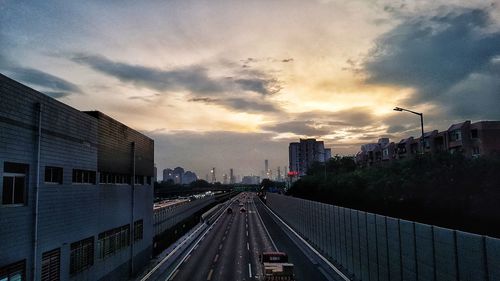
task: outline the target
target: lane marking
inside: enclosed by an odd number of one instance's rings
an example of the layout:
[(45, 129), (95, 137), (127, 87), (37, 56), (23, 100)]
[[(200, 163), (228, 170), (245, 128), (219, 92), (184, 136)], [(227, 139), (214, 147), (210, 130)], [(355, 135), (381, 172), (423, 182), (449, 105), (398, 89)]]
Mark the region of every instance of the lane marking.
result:
[(266, 233), (270, 240), (275, 251), (278, 251), (278, 247), (277, 247), (268, 230), (262, 219), (258, 210), (256, 206), (255, 201), (252, 201), (252, 202), (257, 214), (260, 221), (263, 226)]
[(247, 238), (249, 236), (248, 231), (247, 229), (246, 234)]
[(247, 250), (250, 251), (249, 247), (249, 243), (247, 242), (246, 246), (247, 244)]
[(214, 259), (213, 262), (214, 263), (216, 263), (218, 259), (219, 255), (220, 254), (217, 254)]
[(206, 280), (209, 280), (207, 281), (211, 280), (213, 272), (213, 270), (212, 268), (209, 272)]
[(277, 215), (277, 214), (264, 204), (263, 204), (265, 208), (269, 212), (275, 216), (280, 222), (298, 238), (319, 257), (339, 275), (343, 280), (348, 281), (352, 281), (337, 268), (328, 260), (324, 257), (313, 247), (306, 241), (296, 232)]
[(246, 227), (248, 230), (248, 224), (247, 222)]
[(252, 278), (252, 270), (251, 265), (252, 264), (248, 263), (249, 274), (249, 278)]
[(219, 250), (221, 250), (223, 246), (221, 243), (219, 246)]
[(191, 254), (189, 254), (183, 262), (184, 263), (188, 262), (187, 261), (191, 256)]
[[(196, 232), (204, 226), (204, 224), (203, 224), (198, 228), (185, 240), (181, 243), (168, 255), (162, 261), (143, 277), (140, 281), (144, 281), (148, 279), (166, 260), (172, 256), (174, 252), (178, 250), (179, 247), (183, 244)], [(206, 229), (202, 235), (203, 236), (196, 241), (195, 242), (195, 246), (190, 249), (187, 253), (186, 255), (188, 255), (198, 246), (202, 239), (204, 239), (207, 234), (208, 234), (209, 230), (210, 229)], [(217, 223), (222, 216), (228, 208), (228, 206), (226, 206), (213, 223)], [(185, 255), (184, 258), (175, 266), (174, 270), (178, 270), (178, 269), (183, 262), (183, 261), (186, 257)], [(172, 275), (172, 273), (171, 273), (167, 276), (166, 280), (169, 280)]]
[(169, 280), (173, 280), (179, 271), (178, 269), (177, 269)]

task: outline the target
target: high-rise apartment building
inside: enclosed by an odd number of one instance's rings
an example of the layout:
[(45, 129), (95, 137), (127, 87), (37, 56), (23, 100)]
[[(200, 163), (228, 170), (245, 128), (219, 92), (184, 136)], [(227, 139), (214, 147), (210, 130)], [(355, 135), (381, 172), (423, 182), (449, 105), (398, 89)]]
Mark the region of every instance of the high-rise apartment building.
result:
[(331, 158), (331, 149), (329, 148), (325, 149), (323, 141), (316, 141), (316, 139), (300, 139), (300, 142), (294, 142), (289, 144), (289, 168), (290, 172), (296, 172), (300, 177), (306, 174), (308, 168), (315, 162), (324, 162)]

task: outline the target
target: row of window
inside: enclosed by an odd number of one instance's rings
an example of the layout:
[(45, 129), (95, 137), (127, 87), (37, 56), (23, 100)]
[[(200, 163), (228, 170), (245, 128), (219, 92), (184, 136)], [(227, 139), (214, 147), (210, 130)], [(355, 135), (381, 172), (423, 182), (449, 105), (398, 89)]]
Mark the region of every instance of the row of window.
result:
[[(29, 169), (29, 165), (20, 163), (4, 162), (3, 184), (2, 195), (2, 205), (21, 205), (26, 203)], [(94, 171), (78, 169), (73, 169), (72, 174), (72, 182), (76, 184), (87, 184), (96, 185), (96, 172)], [(63, 184), (63, 168), (59, 167), (45, 166), (44, 181), (47, 184)], [(101, 173), (100, 178), (100, 183), (113, 184), (130, 184), (130, 176), (105, 173)], [(135, 184), (144, 185), (144, 176), (137, 175), (135, 178)], [(149, 175), (146, 180), (147, 184), (151, 186), (151, 178)]]
[[(98, 244), (99, 258), (103, 259), (111, 255), (120, 249), (129, 246), (130, 242), (130, 225), (123, 226), (98, 234)], [(80, 272), (91, 267), (94, 263), (94, 237), (92, 236), (70, 244), (70, 275), (75, 275)], [(60, 248), (42, 253), (41, 270), (40, 281), (51, 281), (60, 280)], [(0, 281), (21, 281), (26, 280), (26, 259), (0, 268)], [(143, 239), (143, 219), (134, 222), (134, 242)]]
[[(99, 183), (104, 184), (125, 184), (130, 185), (131, 183), (131, 176), (129, 175), (124, 174), (104, 173), (100, 173)], [(134, 184), (139, 185), (144, 185), (145, 181), (144, 180), (144, 176), (140, 175), (136, 175), (135, 177)], [(147, 176), (146, 179), (146, 184), (151, 185), (152, 176)]]

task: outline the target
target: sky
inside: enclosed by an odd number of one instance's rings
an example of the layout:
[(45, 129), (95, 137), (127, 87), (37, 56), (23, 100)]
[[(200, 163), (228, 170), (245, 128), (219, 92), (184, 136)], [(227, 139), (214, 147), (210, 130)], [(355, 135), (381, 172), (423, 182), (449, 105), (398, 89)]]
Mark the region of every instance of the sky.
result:
[(264, 167), (264, 159), (268, 159), (272, 169), (288, 165), (288, 142), (310, 137), (323, 140), (333, 154), (350, 155), (357, 153), (361, 144), (375, 142), (382, 136), (397, 142), (404, 137), (419, 136), (419, 116), (392, 110), (396, 105), (424, 113), (425, 130), (446, 130), (451, 124), (471, 120), (500, 120), (500, 3), (480, 0), (395, 1), (368, 0), (317, 0), (193, 1), (189, 0), (153, 1), (22, 1), (0, 0), (0, 72), (14, 79), (80, 110), (98, 110), (155, 139), (155, 161), (159, 170), (181, 166), (196, 173), (203, 179), (213, 166), (222, 174), (233, 168), (238, 175), (260, 174)]

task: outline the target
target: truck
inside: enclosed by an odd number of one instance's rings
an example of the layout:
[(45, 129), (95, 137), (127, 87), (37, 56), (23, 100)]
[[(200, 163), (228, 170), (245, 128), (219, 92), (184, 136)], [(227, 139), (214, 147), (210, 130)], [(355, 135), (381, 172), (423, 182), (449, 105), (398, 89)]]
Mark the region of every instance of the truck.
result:
[(262, 281), (295, 281), (295, 276), (293, 271), (294, 265), (291, 263), (289, 263), (287, 254), (283, 252), (264, 252), (259, 256), (259, 260), (262, 265)]

